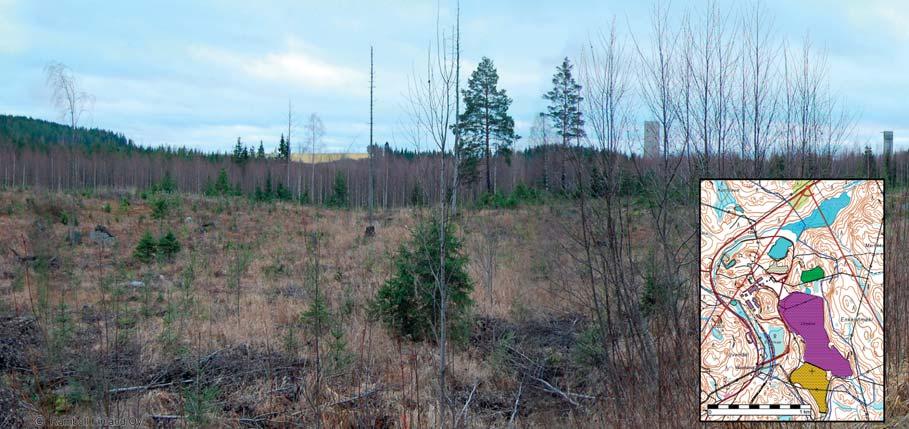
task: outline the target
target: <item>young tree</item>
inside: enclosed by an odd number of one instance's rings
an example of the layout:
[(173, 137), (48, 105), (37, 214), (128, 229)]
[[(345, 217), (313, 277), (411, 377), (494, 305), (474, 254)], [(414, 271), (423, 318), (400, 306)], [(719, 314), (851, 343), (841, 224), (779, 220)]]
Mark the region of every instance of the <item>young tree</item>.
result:
[[(518, 137), (514, 132), (514, 120), (507, 112), (512, 101), (506, 94), (505, 90), (497, 88), (499, 78), (493, 62), (484, 56), (479, 65), (468, 80), (468, 88), (462, 91), (466, 110), (459, 116), (456, 126), (456, 133), (461, 139), (462, 160), (468, 162), (471, 167), (476, 168), (476, 162), (469, 163), (471, 159), (482, 157), (485, 161), (486, 191), (492, 193), (494, 189), (492, 178), (492, 159), (494, 154), (509, 155), (511, 145)], [(465, 174), (475, 177), (475, 173), (471, 175), (469, 170), (461, 170)]]
[[(449, 299), (446, 322), (450, 331), (457, 337), (466, 334), (466, 318), (473, 303), (470, 297), (473, 285), (466, 271), (467, 259), (461, 252), (461, 245), (450, 223), (443, 231), (442, 239), (447, 244), (440, 247), (439, 224), (435, 218), (419, 224), (414, 231), (409, 243), (400, 247), (395, 258), (395, 273), (378, 291), (372, 309), (394, 335), (417, 341), (433, 339), (440, 341), (439, 337), (434, 335), (435, 324), (440, 320), (439, 293), (435, 280), (436, 265), (440, 259), (445, 261)], [(444, 255), (439, 254), (440, 249), (444, 250)]]
[(145, 263), (152, 261), (157, 253), (157, 242), (149, 231), (145, 231), (139, 241), (133, 253), (135, 259)]
[[(446, 319), (449, 298), (447, 265), (445, 260), (447, 240), (443, 239), (450, 218), (452, 205), (448, 204), (449, 190), (452, 202), (456, 201), (457, 187), (449, 187), (450, 183), (457, 184), (457, 174), (448, 175), (446, 154), (450, 151), (449, 139), (453, 123), (457, 121), (459, 54), (459, 7), (453, 37), (449, 37), (440, 26), (437, 12), (436, 36), (433, 50), (432, 45), (427, 53), (426, 76), (415, 75), (411, 80), (408, 93), (410, 116), (414, 123), (417, 135), (428, 135), (438, 151), (439, 196), (438, 221), (438, 265), (430, 269), (438, 292), (437, 297), (439, 320), (437, 325), (439, 358), (438, 385), (438, 427), (445, 427), (449, 406), (446, 390), (447, 356), (448, 333)], [(452, 38), (455, 42), (453, 47), (449, 42)]]
[(346, 179), (344, 175), (341, 171), (337, 171), (336, 174), (332, 190), (332, 194), (326, 203), (329, 207), (336, 208), (348, 208), (348, 191)]

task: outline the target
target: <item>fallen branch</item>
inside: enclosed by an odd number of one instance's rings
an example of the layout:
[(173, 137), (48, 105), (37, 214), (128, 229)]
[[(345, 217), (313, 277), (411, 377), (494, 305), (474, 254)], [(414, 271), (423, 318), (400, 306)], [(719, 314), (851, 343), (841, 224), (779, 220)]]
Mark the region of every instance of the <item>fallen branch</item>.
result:
[(519, 384), (519, 389), (517, 393), (513, 409), (509, 421), (509, 427), (514, 427), (514, 420), (517, 414), (518, 410), (519, 402), (521, 397), (523, 386), (523, 379), (520, 385)]
[[(30, 263), (35, 262), (39, 259), (39, 255), (21, 255), (13, 248), (8, 246), (8, 248), (12, 253), (19, 263)], [(57, 267), (57, 256), (52, 256), (47, 259), (48, 266)]]
[(262, 414), (254, 417), (248, 418), (240, 418), (238, 423), (253, 424), (258, 424), (269, 420), (269, 418), (279, 414), (275, 412), (270, 413)]
[(178, 382), (173, 382), (136, 386), (124, 387), (109, 389), (108, 393), (113, 395), (120, 394), (144, 391), (153, 390), (172, 386), (176, 384), (187, 384), (191, 383), (195, 381), (194, 379), (189, 379)]
[(579, 404), (571, 398), (572, 396), (585, 399), (596, 399), (596, 397), (588, 395), (568, 392), (563, 391), (545, 380), (544, 379), (532, 376), (537, 381), (544, 385), (544, 390), (548, 391), (548, 392), (557, 394), (561, 396), (570, 403), (575, 406), (579, 406)]
[(465, 414), (471, 401), (478, 386), (479, 382), (480, 381), (476, 381), (462, 409), (456, 417), (455, 420), (454, 426), (458, 428), (458, 423), (463, 415)]
[(371, 390), (355, 396), (348, 398), (336, 401), (327, 405), (327, 407), (331, 407), (345, 404), (363, 399), (373, 395), (377, 393), (382, 390), (381, 385)]

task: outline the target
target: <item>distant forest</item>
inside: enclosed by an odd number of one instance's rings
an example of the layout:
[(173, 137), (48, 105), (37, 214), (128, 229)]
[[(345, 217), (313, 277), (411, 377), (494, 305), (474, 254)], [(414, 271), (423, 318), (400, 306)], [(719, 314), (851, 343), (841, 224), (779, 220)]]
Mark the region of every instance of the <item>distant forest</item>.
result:
[[(262, 199), (285, 199), (315, 204), (345, 207), (367, 207), (371, 171), (374, 179), (376, 207), (390, 208), (436, 203), (440, 196), (437, 151), (417, 151), (392, 147), (388, 144), (371, 146), (368, 159), (345, 159), (315, 164), (288, 161), (279, 154), (263, 154), (254, 146), (247, 147), (238, 142), (232, 153), (210, 153), (184, 148), (139, 146), (122, 133), (93, 128), (72, 128), (53, 122), (19, 116), (0, 115), (0, 184), (10, 187), (30, 187), (62, 190), (92, 188), (148, 189), (163, 183), (180, 192), (241, 195)], [(528, 147), (508, 156), (496, 154), (491, 164), (494, 192), (487, 192), (483, 180), (463, 181), (459, 198), (466, 204), (490, 206), (510, 205), (547, 198), (569, 198), (578, 192), (577, 180), (591, 184), (587, 192), (597, 194), (597, 180), (606, 181), (593, 159), (603, 154), (598, 148), (561, 145), (540, 138)], [(889, 161), (867, 149), (863, 152), (846, 151), (828, 154), (809, 154), (812, 177), (887, 177), (890, 186), (905, 186), (909, 181), (909, 151), (897, 152)], [(616, 153), (619, 193), (633, 196), (644, 186), (661, 161), (633, 153)], [(797, 177), (801, 168), (781, 153), (775, 153), (766, 160), (765, 177)], [(736, 165), (737, 155), (727, 153), (725, 165)]]

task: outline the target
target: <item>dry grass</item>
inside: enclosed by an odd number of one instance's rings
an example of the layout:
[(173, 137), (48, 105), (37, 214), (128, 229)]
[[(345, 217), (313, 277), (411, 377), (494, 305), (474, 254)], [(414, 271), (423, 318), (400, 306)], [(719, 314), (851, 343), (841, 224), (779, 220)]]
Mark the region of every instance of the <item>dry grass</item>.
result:
[[(391, 275), (391, 256), (425, 213), (408, 209), (382, 214), (375, 238), (364, 238), (365, 212), (333, 211), (290, 204), (256, 205), (242, 199), (218, 200), (189, 195), (175, 197), (179, 202), (162, 221), (152, 219), (149, 203), (129, 195), (130, 205), (121, 207), (119, 194), (87, 196), (25, 191), (1, 191), (0, 196), (0, 294), (5, 315), (34, 315), (37, 284), (34, 271), (29, 288), (21, 287), (22, 267), (6, 246), (24, 254), (39, 248), (52, 249), (61, 265), (49, 271), (46, 287), (52, 305), (65, 298), (76, 335), (66, 347), (71, 353), (66, 369), (87, 359), (124, 357), (122, 374), (110, 370), (110, 388), (141, 384), (164, 374), (203, 378), (220, 387), (207, 425), (233, 427), (243, 418), (274, 426), (312, 426), (317, 418), (311, 401), (322, 403), (322, 421), (329, 427), (389, 425), (396, 427), (426, 427), (437, 417), (435, 346), (397, 341), (368, 318), (366, 307), (380, 285)], [(476, 319), (510, 328), (528, 355), (551, 360), (552, 382), (582, 392), (595, 388), (595, 373), (572, 366), (569, 351), (555, 350), (546, 344), (574, 340), (563, 329), (573, 329), (585, 307), (563, 289), (573, 266), (560, 247), (566, 242), (559, 227), (567, 215), (547, 207), (530, 207), (517, 210), (468, 212), (458, 219), (460, 237), (470, 258), (469, 273), (476, 283), (473, 295)], [(522, 427), (581, 427), (662, 422), (669, 427), (696, 421), (696, 367), (690, 367), (690, 386), (674, 386), (687, 393), (664, 398), (663, 416), (621, 408), (613, 401), (586, 402), (577, 408), (521, 378), (493, 356), (502, 332), (486, 329), (463, 347), (453, 347), (448, 381), (456, 415), (476, 386), (471, 404), (458, 423), (471, 427), (507, 427), (518, 389), (524, 389), (515, 421)], [(312, 298), (303, 283), (308, 257), (304, 239), (312, 232), (322, 233), (320, 250), (321, 282), (332, 309), (349, 308), (341, 326), (353, 363), (345, 372), (325, 376), (319, 397), (303, 393), (313, 390), (313, 339), (299, 325), (300, 315), (309, 308)], [(6, 368), (3, 381), (35, 411), (65, 415), (103, 414), (134, 417), (151, 425), (151, 415), (185, 415), (188, 397), (181, 387), (169, 386), (111, 398), (109, 411), (98, 401), (71, 401), (66, 408), (54, 406), (67, 385), (66, 377), (49, 385), (37, 401), (27, 395), (31, 375)], [(184, 248), (174, 261), (141, 265), (129, 255), (146, 229), (156, 235), (172, 229)], [(897, 422), (908, 410), (907, 363), (888, 362), (887, 419)], [(240, 281), (240, 312), (229, 280), (237, 243), (246, 245), (252, 259)], [(656, 334), (664, 343), (666, 372), (673, 371), (672, 362), (696, 362), (696, 346), (668, 354), (675, 343)], [(108, 227), (118, 242), (105, 249), (89, 240), (87, 233), (99, 224)], [(485, 287), (483, 257), (494, 234), (495, 271), (491, 291)], [(188, 298), (192, 304), (169, 324), (176, 340), (164, 342), (169, 305)], [(60, 372), (60, 367), (35, 359), (32, 368), (49, 376)], [(64, 238), (73, 227), (85, 234), (82, 245), (67, 245)], [(205, 374), (196, 373), (193, 364), (214, 353), (216, 362), (207, 365)], [(628, 385), (629, 397), (642, 400), (648, 389)], [(179, 287), (191, 266), (195, 275), (190, 290)], [(79, 219), (77, 227), (59, 222), (60, 212)], [(146, 282), (146, 287), (123, 286), (134, 279)], [(44, 234), (33, 232), (38, 220), (46, 226)], [(53, 330), (53, 317), (43, 321), (45, 329)], [(286, 338), (293, 338), (298, 347), (289, 350)], [(344, 401), (374, 391), (360, 400)]]
[[(392, 256), (424, 213), (406, 209), (386, 214), (374, 238), (364, 239), (365, 213), (356, 211), (332, 211), (290, 204), (254, 205), (242, 199), (222, 200), (183, 195), (164, 220), (152, 220), (150, 204), (131, 195), (128, 208), (112, 195), (83, 197), (69, 194), (6, 191), (1, 195), (7, 214), (0, 218), (0, 241), (22, 254), (38, 240), (45, 240), (65, 262), (63, 268), (51, 270), (47, 288), (54, 304), (63, 296), (71, 314), (89, 311), (104, 315), (91, 323), (79, 322), (79, 329), (94, 328), (96, 332), (117, 329), (139, 348), (137, 372), (173, 365), (176, 346), (161, 341), (168, 304), (178, 302), (184, 293), (180, 286), (182, 276), (192, 265), (195, 276), (191, 290), (192, 307), (174, 323), (182, 356), (199, 356), (241, 345), (255, 349), (284, 352), (284, 339), (311, 302), (302, 282), (308, 256), (304, 242), (308, 232), (322, 233), (320, 256), (322, 286), (333, 309), (353, 307), (343, 324), (344, 337), (357, 359), (349, 374), (328, 383), (325, 401), (332, 402), (364, 385), (383, 385), (382, 400), (374, 406), (381, 418), (426, 423), (434, 419), (434, 347), (426, 344), (400, 344), (367, 317), (366, 305), (390, 273)], [(474, 294), (476, 316), (509, 319), (516, 314), (541, 316), (558, 308), (547, 298), (548, 282), (537, 270), (528, 270), (527, 261), (539, 259), (543, 250), (531, 244), (545, 231), (533, 212), (479, 212), (459, 231), (468, 254), (484, 236), (472, 227), (491, 223), (504, 234), (497, 252), (498, 266), (491, 298), (479, 283)], [(486, 357), (473, 352), (455, 352), (449, 381), (454, 391), (471, 388), (479, 379), (486, 396), (494, 386)], [(171, 229), (184, 247), (173, 262), (140, 264), (130, 254), (146, 229), (156, 236)], [(140, 404), (135, 415), (181, 414), (180, 391), (162, 388), (124, 400), (123, 404)], [(2, 263), (9, 275), (0, 277), (0, 290), (11, 314), (31, 314), (34, 308), (27, 289), (13, 289), (18, 263), (5, 248)], [(276, 382), (260, 380), (238, 392), (220, 392), (230, 401), (250, 394), (267, 405), (254, 411), (276, 410), (277, 415), (288, 415), (308, 408), (300, 402), (279, 401), (262, 385)], [(228, 246), (240, 243), (248, 247), (252, 259), (240, 282), (240, 313), (229, 280), (234, 253)], [(105, 225), (117, 239), (115, 246), (102, 248), (87, 237), (95, 225)], [(312, 355), (312, 339), (299, 329), (293, 333), (300, 347), (295, 353), (302, 358)], [(71, 228), (84, 233), (82, 245), (67, 245), (64, 239)], [(99, 336), (87, 350), (101, 354), (109, 346)], [(78, 219), (78, 227), (60, 223), (58, 210)], [(41, 238), (26, 233), (38, 221), (47, 227)], [(135, 322), (128, 329), (115, 322), (125, 314)], [(483, 426), (502, 417), (492, 414), (472, 424)], [(245, 414), (222, 411), (221, 419), (239, 418)], [(69, 412), (95, 408), (98, 404), (82, 404)], [(129, 281), (144, 281), (146, 287), (128, 287)], [(480, 270), (472, 257), (469, 269), (472, 274)], [(214, 224), (204, 233), (201, 224)], [(54, 213), (36, 206), (54, 207)], [(519, 225), (520, 235), (510, 233)]]

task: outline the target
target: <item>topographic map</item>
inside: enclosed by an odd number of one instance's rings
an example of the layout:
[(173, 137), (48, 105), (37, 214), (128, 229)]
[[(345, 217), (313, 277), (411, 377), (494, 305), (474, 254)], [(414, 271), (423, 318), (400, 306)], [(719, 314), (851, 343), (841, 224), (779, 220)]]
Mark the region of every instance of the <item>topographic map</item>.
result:
[(884, 417), (884, 256), (884, 211), (883, 182), (879, 180), (702, 180), (700, 199), (701, 254), (700, 263), (700, 420), (881, 421)]

